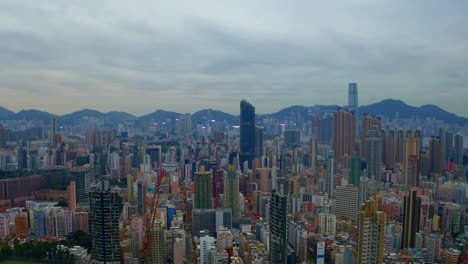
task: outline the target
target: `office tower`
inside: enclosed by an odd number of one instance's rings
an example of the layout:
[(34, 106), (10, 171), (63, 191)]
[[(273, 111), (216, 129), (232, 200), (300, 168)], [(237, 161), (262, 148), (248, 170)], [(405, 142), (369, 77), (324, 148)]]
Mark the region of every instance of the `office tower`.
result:
[(255, 129), (255, 158), (259, 159), (260, 158), (264, 155), (264, 128), (260, 126), (256, 126)]
[(349, 83), (348, 86), (348, 107), (350, 111), (352, 111), (355, 117), (355, 127), (354, 125), (355, 131), (353, 135), (358, 136), (360, 132), (359, 129), (359, 119), (358, 106), (359, 108), (358, 99), (358, 87), (357, 83)]
[(284, 144), (286, 148), (293, 149), (298, 147), (299, 145), (300, 147), (300, 131), (295, 129), (288, 129), (284, 131)]
[(76, 185), (74, 180), (71, 180), (69, 183), (69, 191), (68, 195), (69, 197), (68, 203), (70, 211), (75, 211), (76, 207)]
[(56, 135), (56, 130), (57, 126), (56, 119), (55, 117), (52, 117), (50, 121), (50, 126), (49, 139), (49, 143), (51, 147), (56, 147), (55, 137)]
[(184, 131), (186, 134), (191, 135), (192, 133), (192, 118), (190, 113), (186, 113), (185, 115), (184, 122)]
[(90, 193), (90, 206), (89, 219), (90, 235), (92, 239), (93, 252), (93, 259), (98, 263), (120, 263), (119, 225), (119, 219), (122, 203), (117, 190), (113, 189), (109, 189), (109, 183), (103, 180), (102, 181), (98, 188), (93, 189)]
[(275, 263), (281, 264), (286, 263), (288, 253), (287, 234), (287, 196), (274, 191), (270, 201), (270, 263)]
[(455, 135), (454, 149), (455, 155), (455, 160), (454, 158), (456, 164), (461, 166), (462, 165), (463, 165), (464, 147), (463, 136), (461, 135)]
[(195, 172), (195, 181), (194, 204), (194, 209), (208, 209), (212, 208), (211, 189), (211, 185), (212, 183), (211, 178), (211, 174), (209, 171), (205, 171), (205, 167), (201, 166), (199, 172)]
[(255, 108), (251, 104), (244, 100), (242, 100), (240, 104), (240, 164), (243, 171), (244, 169), (244, 162), (247, 161), (248, 163), (248, 168), (252, 170), (252, 162), (255, 157)]
[(0, 126), (0, 149), (2, 148), (6, 148), (7, 138), (7, 132), (6, 128), (1, 125)]
[(333, 120), (333, 116), (329, 115), (319, 119), (317, 123), (317, 140), (319, 144), (323, 144), (332, 145), (333, 143), (333, 136), (334, 130), (333, 126), (334, 124)]
[(150, 232), (151, 248), (151, 263), (154, 264), (162, 264), (166, 263), (165, 260), (165, 252), (164, 247), (165, 243), (164, 238), (164, 228), (161, 222), (156, 222), (154, 226), (151, 230)]
[(343, 109), (341, 109), (334, 113), (334, 131), (333, 148), (335, 152), (335, 157), (337, 164), (345, 168), (348, 168), (345, 157), (350, 157), (354, 155), (355, 151), (355, 117), (352, 112), (349, 112)]
[(381, 172), (381, 157), (382, 153), (381, 146), (381, 139), (380, 135), (379, 130), (367, 130), (366, 141), (367, 141), (366, 145), (367, 159), (366, 157), (367, 165), (367, 177), (372, 180), (377, 181), (382, 181)]
[(349, 184), (354, 186), (359, 187), (361, 174), (361, 160), (359, 156), (352, 156), (350, 160), (349, 180)]
[(405, 147), (406, 131), (404, 130), (399, 130), (396, 132), (395, 145), (395, 162), (398, 163), (402, 163), (404, 160), (404, 151)]
[(81, 167), (74, 167), (70, 169), (70, 179), (74, 181), (75, 181), (76, 201), (76, 203), (80, 204), (87, 204), (89, 201), (89, 194), (91, 182), (91, 171), (89, 166), (83, 166)]
[(232, 211), (229, 207), (224, 209), (194, 209), (192, 213), (192, 236), (200, 236), (200, 231), (208, 230), (209, 234), (215, 235), (218, 227), (222, 226), (231, 229), (232, 227)]
[(235, 167), (232, 165), (228, 165), (228, 171), (225, 177), (224, 184), (224, 208), (232, 208), (232, 216), (235, 220), (240, 217), (240, 211), (239, 204), (240, 206), (239, 195), (239, 173), (235, 171)]
[(145, 151), (146, 154), (149, 155), (151, 168), (155, 170), (158, 170), (160, 167), (162, 163), (162, 157), (161, 146), (159, 145), (151, 145), (146, 148)]
[(443, 151), (440, 138), (438, 138), (432, 137), (429, 141), (429, 169), (430, 173), (439, 174), (441, 174), (443, 169), (442, 154)]
[(361, 132), (360, 130), (361, 136), (361, 156), (362, 158), (367, 160), (367, 155), (366, 157), (367, 149), (367, 135), (368, 131), (372, 130), (381, 131), (381, 120), (373, 115), (365, 114), (362, 119), (361, 122)]
[(357, 186), (347, 185), (349, 186), (337, 186), (336, 191), (335, 198), (336, 196), (335, 205), (335, 213), (337, 217), (345, 217), (354, 221), (358, 221), (359, 201), (359, 190)]
[(395, 139), (395, 130), (382, 130), (382, 159), (387, 168), (394, 168), (395, 162), (395, 146), (396, 148)]
[(378, 210), (378, 204), (376, 200), (368, 200), (363, 206), (362, 210), (360, 211), (359, 220), (358, 253), (358, 263), (365, 264), (383, 263), (384, 243), (384, 234), (386, 222), (386, 216), (384, 212)]
[(28, 168), (28, 157), (27, 150), (22, 147), (20, 147), (17, 152), (17, 156), (18, 170), (24, 170)]
[(402, 241), (402, 249), (415, 248), (416, 233), (419, 232), (420, 215), (421, 205), (421, 198), (417, 196), (417, 192), (413, 190), (404, 198), (404, 209), (403, 214), (404, 220), (403, 224)]

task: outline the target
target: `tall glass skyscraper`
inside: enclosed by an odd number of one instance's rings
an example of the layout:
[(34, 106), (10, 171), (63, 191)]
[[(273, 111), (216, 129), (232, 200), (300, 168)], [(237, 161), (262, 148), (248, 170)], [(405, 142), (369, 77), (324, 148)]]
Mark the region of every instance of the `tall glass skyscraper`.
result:
[(270, 263), (280, 264), (281, 263), (286, 263), (287, 253), (288, 253), (287, 234), (287, 196), (281, 194), (277, 192), (274, 192), (270, 201), (270, 226), (271, 238), (270, 245), (271, 243), (270, 256)]
[(240, 163), (242, 169), (244, 169), (244, 162), (247, 161), (248, 163), (248, 167), (252, 170), (252, 162), (255, 157), (255, 138), (256, 134), (255, 123), (255, 107), (243, 99), (240, 104)]
[(353, 112), (355, 119), (356, 124), (355, 125), (355, 136), (357, 137), (359, 134), (359, 119), (358, 106), (359, 108), (358, 99), (358, 87), (357, 83), (349, 83), (348, 88), (348, 107), (351, 112)]
[(120, 263), (121, 259), (120, 254), (119, 227), (119, 219), (122, 203), (117, 190), (109, 189), (108, 182), (102, 181), (99, 187), (90, 192), (90, 211), (89, 216), (90, 234), (92, 239), (93, 251), (93, 259), (98, 263)]

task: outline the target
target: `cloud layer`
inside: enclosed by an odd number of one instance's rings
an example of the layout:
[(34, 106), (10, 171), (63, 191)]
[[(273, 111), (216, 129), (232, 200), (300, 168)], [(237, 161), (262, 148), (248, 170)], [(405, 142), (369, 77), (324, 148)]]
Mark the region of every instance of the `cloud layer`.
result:
[(191, 112), (208, 107), (238, 114), (240, 99), (249, 99), (260, 113), (270, 112), (289, 105), (339, 104), (344, 105), (347, 101), (347, 82), (358, 81), (360, 104), (366, 104), (387, 98), (398, 98), (414, 105), (435, 104), (460, 115), (468, 116), (468, 26), (468, 3), (464, 1), (452, 1), (448, 3), (437, 1), (357, 1), (324, 5), (318, 1), (231, 1), (129, 1), (23, 1), (8, 0), (0, 2), (0, 105), (13, 110), (35, 108), (61, 114), (84, 108), (91, 108), (103, 111), (120, 110), (138, 114), (148, 113), (158, 108), (183, 112)]

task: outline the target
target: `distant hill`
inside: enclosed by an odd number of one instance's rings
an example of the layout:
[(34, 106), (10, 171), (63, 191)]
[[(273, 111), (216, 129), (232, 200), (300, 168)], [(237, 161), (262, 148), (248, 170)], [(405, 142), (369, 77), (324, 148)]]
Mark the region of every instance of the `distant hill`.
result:
[(4, 120), (9, 119), (15, 114), (14, 112), (0, 106), (0, 120)]
[(434, 105), (424, 105), (420, 107), (416, 107), (408, 105), (400, 100), (388, 99), (380, 102), (360, 107), (358, 112), (361, 114), (367, 113), (378, 116), (384, 116), (391, 119), (395, 118), (398, 114), (398, 118), (402, 119), (419, 118), (419, 119), (434, 118), (438, 120), (442, 120), (446, 123), (451, 124), (455, 124), (464, 125), (468, 124), (468, 118), (458, 116), (452, 113), (450, 113)]
[(47, 112), (33, 109), (28, 109), (30, 110), (22, 110), (12, 116), (10, 119), (17, 120), (38, 120), (49, 121), (52, 117), (56, 116), (52, 114)]
[[(448, 124), (468, 125), (468, 119), (446, 111), (435, 105), (425, 105), (418, 107), (408, 105), (400, 100), (388, 99), (376, 103), (359, 107), (360, 116), (366, 113), (393, 119), (397, 116), (401, 119), (406, 119), (415, 118), (420, 119), (433, 118), (437, 120), (441, 120)], [(158, 123), (170, 122), (173, 118), (183, 120), (185, 114), (162, 110), (157, 110), (149, 114), (138, 117), (125, 112), (114, 111), (106, 113), (89, 109), (84, 109), (69, 114), (57, 117), (60, 123), (68, 123), (72, 124), (77, 121), (87, 117), (92, 117), (98, 119), (103, 119), (105, 124), (111, 126), (118, 124), (136, 121), (136, 125), (146, 125), (153, 122)], [(309, 106), (295, 105), (283, 109), (275, 113), (263, 114), (257, 114), (257, 122), (262, 123), (264, 119), (268, 118), (283, 121), (291, 121), (306, 120), (314, 115), (328, 113), (332, 113), (341, 106), (335, 105), (321, 105)], [(212, 109), (203, 109), (192, 114), (192, 124), (202, 123), (203, 124), (211, 120), (215, 120), (218, 122), (226, 122), (231, 125), (235, 125), (239, 124), (239, 116)], [(17, 113), (4, 108), (0, 106), (0, 120), (48, 120), (55, 115), (47, 112), (36, 110), (23, 110)]]
[(211, 120), (216, 120), (216, 122), (222, 122), (226, 121), (229, 124), (234, 124), (239, 123), (239, 119), (238, 116), (237, 116), (217, 110), (211, 109), (204, 109), (199, 111), (192, 114), (192, 124), (202, 123), (203, 124)]
[(141, 116), (142, 117), (137, 118), (137, 122), (140, 124), (152, 122), (164, 122), (169, 121), (172, 119), (182, 118), (180, 117), (184, 116), (180, 113), (162, 110), (157, 110), (149, 114)]

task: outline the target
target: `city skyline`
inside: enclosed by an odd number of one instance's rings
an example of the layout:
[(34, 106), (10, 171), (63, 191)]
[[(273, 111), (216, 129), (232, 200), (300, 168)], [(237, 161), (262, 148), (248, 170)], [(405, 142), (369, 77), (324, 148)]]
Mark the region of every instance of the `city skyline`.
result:
[(68, 2), (48, 1), (35, 6), (15, 1), (4, 1), (0, 10), (1, 23), (0, 35), (3, 40), (0, 44), (0, 106), (16, 111), (32, 108), (63, 114), (86, 108), (107, 112), (125, 108), (133, 114), (142, 115), (156, 108), (173, 110), (176, 105), (181, 112), (194, 112), (207, 103), (214, 108), (236, 114), (239, 100), (247, 99), (262, 112), (271, 112), (290, 105), (332, 104), (347, 105), (346, 87), (349, 82), (357, 82), (359, 86), (359, 103), (363, 105), (389, 98), (399, 97), (410, 105), (434, 104), (463, 116), (468, 116), (468, 111), (465, 106), (468, 95), (465, 73), (468, 48), (465, 30), (467, 3), (460, 1), (449, 4), (437, 2), (408, 2), (398, 1), (379, 3), (368, 1), (323, 5), (302, 1), (292, 5), (288, 3), (243, 2), (232, 4), (213, 2), (192, 4), (149, 2), (137, 5), (124, 2), (83, 2), (78, 6)]

